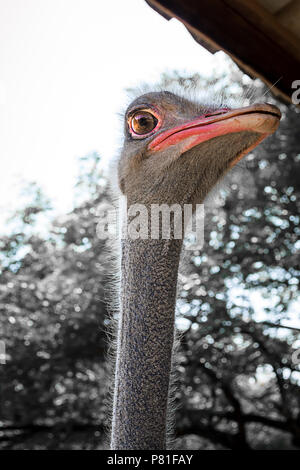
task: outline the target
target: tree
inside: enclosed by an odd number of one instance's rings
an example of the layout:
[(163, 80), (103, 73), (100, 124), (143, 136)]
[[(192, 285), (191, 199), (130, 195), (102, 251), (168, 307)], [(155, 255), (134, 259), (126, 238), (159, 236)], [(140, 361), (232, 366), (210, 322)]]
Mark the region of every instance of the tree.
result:
[[(179, 401), (183, 400), (184, 404), (178, 413), (177, 421), (180, 434), (196, 434), (218, 445), (235, 449), (240, 448), (300, 446), (300, 365), (293, 360), (293, 352), (299, 348), (300, 325), (296, 303), (299, 307), (299, 260), (297, 256), (299, 229), (299, 181), (295, 169), (300, 157), (298, 129), (300, 122), (300, 110), (277, 103), (282, 109), (284, 117), (279, 131), (260, 148), (246, 158), (236, 171), (231, 173), (226, 182), (228, 189), (226, 197), (221, 204), (206, 207), (206, 242), (202, 250), (194, 253), (190, 260), (190, 266), (184, 277), (179, 303), (179, 308), (188, 323), (182, 344), (179, 366), (182, 387)], [(242, 72), (234, 71), (241, 76), (237, 83), (242, 83)], [(264, 94), (262, 85), (258, 93)]]
[[(0, 439), (8, 447), (20, 441), (26, 448), (26, 439), (31, 439), (34, 434), (59, 429), (64, 433), (66, 440), (73, 429), (80, 433), (90, 428), (94, 433), (103, 430), (105, 413), (104, 402), (106, 387), (104, 382), (106, 367), (104, 360), (105, 341), (106, 295), (104, 288), (109, 262), (104, 243), (96, 237), (97, 205), (107, 199), (107, 189), (99, 170), (100, 160), (98, 154), (92, 154), (81, 162), (85, 164), (84, 173), (80, 173), (78, 190), (81, 196), (81, 203), (70, 213), (53, 221), (52, 228), (44, 238), (38, 230), (41, 219), (50, 208), (40, 190), (35, 188), (32, 202), (19, 211), (14, 221), (18, 230), (1, 239), (1, 260), (0, 299), (1, 337), (6, 346), (7, 361), (1, 368), (1, 423), (5, 431)], [(56, 447), (56, 439), (54, 434), (47, 445)], [(63, 440), (60, 433), (59, 441)]]

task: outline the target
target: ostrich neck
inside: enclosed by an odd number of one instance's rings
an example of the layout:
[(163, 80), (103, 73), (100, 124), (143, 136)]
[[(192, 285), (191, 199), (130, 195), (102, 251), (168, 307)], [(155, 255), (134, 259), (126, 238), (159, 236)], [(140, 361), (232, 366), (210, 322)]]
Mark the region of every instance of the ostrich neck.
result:
[(164, 449), (166, 445), (166, 426), (168, 395), (174, 332), (174, 315), (178, 267), (182, 240), (134, 240), (126, 239), (122, 246), (121, 281), (121, 303), (117, 343), (117, 352), (113, 412), (111, 449)]

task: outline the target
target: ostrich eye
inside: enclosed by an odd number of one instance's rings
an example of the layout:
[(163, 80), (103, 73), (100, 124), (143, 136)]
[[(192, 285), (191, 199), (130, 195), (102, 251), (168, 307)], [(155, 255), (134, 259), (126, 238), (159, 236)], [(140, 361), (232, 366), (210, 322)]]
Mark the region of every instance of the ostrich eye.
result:
[(130, 127), (132, 131), (136, 134), (141, 136), (149, 133), (154, 130), (158, 123), (158, 120), (154, 115), (147, 111), (137, 111), (131, 118), (130, 123)]

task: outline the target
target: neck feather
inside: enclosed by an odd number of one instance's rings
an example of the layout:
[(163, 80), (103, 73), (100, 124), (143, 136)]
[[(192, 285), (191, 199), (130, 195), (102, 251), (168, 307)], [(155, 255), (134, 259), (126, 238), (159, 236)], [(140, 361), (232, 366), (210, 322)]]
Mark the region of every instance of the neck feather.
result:
[(169, 384), (174, 333), (174, 316), (178, 267), (182, 240), (135, 240), (125, 239), (122, 246), (121, 285), (120, 299), (121, 303), (118, 332), (111, 444), (111, 449), (164, 449), (166, 445), (166, 427)]

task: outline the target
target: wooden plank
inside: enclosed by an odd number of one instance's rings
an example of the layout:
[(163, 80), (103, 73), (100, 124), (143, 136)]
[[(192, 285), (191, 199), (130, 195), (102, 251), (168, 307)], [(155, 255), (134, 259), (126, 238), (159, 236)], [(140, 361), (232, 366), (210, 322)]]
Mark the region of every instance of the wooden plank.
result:
[[(300, 37), (300, 0), (295, 0), (290, 3), (276, 14), (276, 18), (285, 28), (294, 33), (295, 36)], [(299, 38), (298, 41), (298, 49), (300, 49), (299, 44)]]
[(222, 0), (226, 4), (247, 21), (251, 23), (252, 27), (262, 32), (262, 34), (268, 38), (283, 49), (288, 51), (293, 56), (300, 61), (300, 54), (299, 39), (290, 31), (282, 26), (273, 15), (254, 0)]
[(275, 93), (279, 94), (289, 101), (293, 92), (292, 85), (294, 80), (300, 79), (300, 64), (299, 51), (295, 46), (294, 39), (277, 23), (270, 21), (270, 14), (263, 18), (265, 10), (251, 0), (202, 0), (149, 0), (145, 0), (156, 10), (163, 13), (168, 18), (175, 17), (183, 22), (195, 37), (200, 39), (200, 42), (209, 44), (211, 49), (215, 50), (222, 49), (230, 55), (248, 73), (253, 76), (258, 76), (270, 86), (280, 79), (273, 89)]
[(273, 14), (279, 11), (292, 1), (293, 0), (258, 0), (258, 4), (259, 3), (266, 9)]

